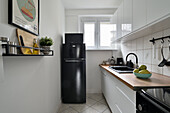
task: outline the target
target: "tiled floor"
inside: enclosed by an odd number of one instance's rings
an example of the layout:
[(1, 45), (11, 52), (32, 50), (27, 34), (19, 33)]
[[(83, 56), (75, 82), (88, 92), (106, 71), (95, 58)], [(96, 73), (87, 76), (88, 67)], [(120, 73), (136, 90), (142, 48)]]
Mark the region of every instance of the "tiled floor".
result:
[(105, 100), (102, 94), (98, 94), (94, 93), (96, 94), (87, 94), (87, 97), (86, 104), (62, 104), (58, 112), (59, 113), (111, 113), (111, 112), (108, 107), (108, 105), (107, 105)]

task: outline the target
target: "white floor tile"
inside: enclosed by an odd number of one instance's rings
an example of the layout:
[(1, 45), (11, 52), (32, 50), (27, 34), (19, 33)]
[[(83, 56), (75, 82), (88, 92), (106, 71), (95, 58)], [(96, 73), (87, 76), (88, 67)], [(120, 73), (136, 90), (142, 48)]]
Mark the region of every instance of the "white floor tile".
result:
[(88, 108), (88, 106), (86, 105), (82, 105), (78, 106), (74, 106), (70, 107), (77, 111), (80, 112), (82, 112)]
[(94, 94), (89, 94), (88, 97), (94, 100), (99, 101), (103, 99), (104, 98), (102, 94), (96, 94), (98, 93)]
[(107, 109), (102, 113), (113, 113), (108, 109)]
[(69, 105), (67, 104), (62, 104), (59, 109), (58, 113), (60, 113), (69, 108)]
[(61, 113), (78, 113), (77, 110), (76, 112), (73, 108), (69, 108), (65, 110)]
[(96, 102), (97, 104), (97, 101), (90, 98), (87, 98), (86, 101), (86, 105), (91, 106), (95, 104)]
[(99, 102), (98, 102), (91, 107), (95, 109), (100, 112), (101, 112), (105, 111), (108, 107), (108, 106), (103, 104)]
[(83, 113), (100, 113), (94, 109), (90, 107), (88, 109), (82, 112)]
[(84, 104), (62, 104), (60, 108), (59, 107), (59, 112), (56, 113), (111, 113), (108, 108), (108, 106), (102, 94), (100, 93), (96, 93), (94, 94), (87, 94), (86, 103)]
[(99, 101), (101, 103), (107, 105), (107, 103), (105, 99), (103, 99)]

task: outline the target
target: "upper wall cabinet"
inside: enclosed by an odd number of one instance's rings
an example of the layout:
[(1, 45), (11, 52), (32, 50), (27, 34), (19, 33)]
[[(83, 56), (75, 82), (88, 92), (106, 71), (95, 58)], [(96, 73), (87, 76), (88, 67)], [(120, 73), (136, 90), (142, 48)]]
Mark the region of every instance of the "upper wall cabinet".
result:
[(117, 11), (117, 32), (118, 30), (117, 34), (118, 38), (121, 38), (123, 35), (122, 31), (123, 17), (123, 1), (122, 3), (119, 7)]
[(113, 16), (111, 20), (111, 23), (115, 25), (115, 28), (112, 32), (113, 35), (112, 40), (113, 41), (117, 39), (117, 11), (116, 11)]
[[(158, 19), (159, 19), (164, 16), (168, 14), (170, 14), (170, 0), (147, 0), (147, 23), (150, 23)], [(133, 0), (135, 1), (137, 0)], [(142, 1), (144, 0), (140, 0)]]
[(147, 18), (146, 9), (147, 8), (146, 5), (146, 0), (133, 0), (133, 30), (136, 30), (144, 26), (145, 24), (146, 26), (147, 21), (146, 23)]
[(123, 19), (122, 30), (123, 36), (131, 32), (132, 30), (132, 0), (124, 0), (123, 7)]

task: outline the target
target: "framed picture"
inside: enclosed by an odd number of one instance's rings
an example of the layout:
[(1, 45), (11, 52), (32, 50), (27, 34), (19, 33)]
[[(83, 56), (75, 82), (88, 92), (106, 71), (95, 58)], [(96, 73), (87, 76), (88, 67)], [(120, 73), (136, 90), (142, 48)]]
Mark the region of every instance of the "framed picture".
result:
[(8, 22), (8, 23), (13, 25), (19, 28), (29, 32), (33, 34), (38, 36), (39, 34), (39, 0), (8, 0), (9, 4), (9, 10), (8, 15), (9, 13)]

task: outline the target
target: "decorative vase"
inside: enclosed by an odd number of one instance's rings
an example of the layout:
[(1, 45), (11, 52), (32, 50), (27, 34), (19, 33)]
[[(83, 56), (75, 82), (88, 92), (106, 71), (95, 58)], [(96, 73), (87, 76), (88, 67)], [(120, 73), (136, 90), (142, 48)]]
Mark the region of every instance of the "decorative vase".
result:
[(45, 50), (42, 50), (43, 54), (45, 55), (49, 55), (50, 51), (50, 46), (40, 46)]

